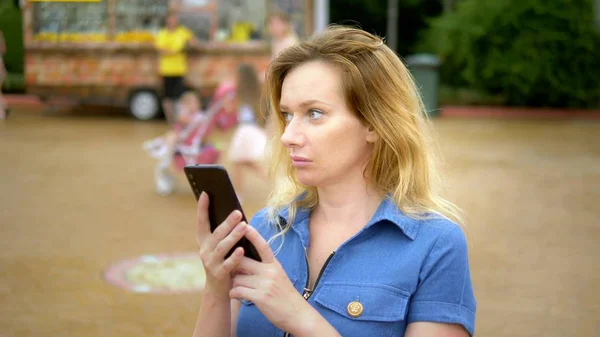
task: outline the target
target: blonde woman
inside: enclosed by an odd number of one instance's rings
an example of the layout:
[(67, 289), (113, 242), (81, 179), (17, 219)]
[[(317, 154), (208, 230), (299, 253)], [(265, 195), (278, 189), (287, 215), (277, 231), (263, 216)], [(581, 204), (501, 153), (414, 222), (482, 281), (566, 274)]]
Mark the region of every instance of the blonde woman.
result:
[[(208, 197), (203, 193), (198, 204), (198, 241), (200, 255), (206, 270), (206, 286), (195, 331), (195, 337), (256, 336), (405, 336), (410, 337), (429, 336), (462, 337), (474, 335), (476, 303), (471, 282), (466, 239), (461, 229), (459, 211), (438, 194), (437, 175), (422, 102), (414, 83), (405, 66), (380, 38), (354, 28), (332, 27), (295, 46), (287, 49), (270, 65), (266, 84), (275, 136), (271, 142), (273, 190), (266, 208), (255, 215), (249, 225), (241, 222), (239, 212), (235, 212), (211, 234), (207, 214)], [(241, 237), (245, 237), (259, 250), (261, 262), (244, 257), (242, 247), (225, 259), (225, 255)]]

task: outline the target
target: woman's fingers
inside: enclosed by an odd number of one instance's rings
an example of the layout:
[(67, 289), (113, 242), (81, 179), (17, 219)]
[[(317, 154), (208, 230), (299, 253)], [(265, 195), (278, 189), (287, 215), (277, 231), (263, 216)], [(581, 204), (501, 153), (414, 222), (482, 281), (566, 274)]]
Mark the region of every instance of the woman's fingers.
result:
[[(211, 225), (209, 219), (208, 208), (210, 201), (207, 192), (201, 192), (197, 205), (198, 234), (199, 238), (207, 237), (210, 233)], [(217, 227), (214, 232), (215, 236), (220, 239), (224, 238), (231, 230), (236, 225), (240, 222), (242, 215), (239, 210), (234, 210), (227, 218), (224, 222)]]
[(215, 273), (217, 277), (222, 278), (230, 278), (231, 273), (234, 271), (244, 256), (244, 251), (242, 247), (237, 247), (234, 251), (217, 269)]
[(254, 302), (257, 291), (256, 290), (240, 286), (236, 287), (232, 287), (232, 288), (229, 292), (229, 297), (232, 299), (244, 300), (243, 299), (253, 302)]
[(238, 265), (236, 269), (236, 273), (244, 274), (253, 275), (259, 274), (261, 269), (263, 265), (262, 263), (255, 260), (247, 257), (243, 257)]
[(226, 220), (217, 227), (212, 234), (216, 241), (220, 241), (226, 237), (232, 231), (235, 226), (239, 224), (242, 219), (242, 213), (238, 210), (234, 210), (226, 219)]
[(219, 241), (212, 252), (212, 258), (218, 261), (223, 260), (226, 255), (234, 246), (244, 235), (249, 227), (246, 223), (242, 222), (237, 225), (225, 238)]
[(209, 221), (208, 210), (209, 200), (208, 195), (204, 192), (202, 192), (199, 198), (198, 205), (198, 215), (197, 242), (200, 247), (200, 252), (210, 252), (214, 250), (215, 246), (231, 232), (235, 226), (239, 224), (242, 217), (241, 211), (237, 210), (233, 211), (222, 224), (217, 227), (211, 235), (210, 231), (211, 225)]
[(259, 234), (257, 230), (250, 226), (248, 226), (247, 232), (245, 236), (254, 246), (259, 254), (260, 257), (263, 263), (272, 263), (275, 259), (275, 258), (268, 242)]
[(251, 275), (239, 274), (234, 277), (232, 287), (244, 287), (254, 289), (258, 289), (260, 286), (260, 278), (255, 275)]

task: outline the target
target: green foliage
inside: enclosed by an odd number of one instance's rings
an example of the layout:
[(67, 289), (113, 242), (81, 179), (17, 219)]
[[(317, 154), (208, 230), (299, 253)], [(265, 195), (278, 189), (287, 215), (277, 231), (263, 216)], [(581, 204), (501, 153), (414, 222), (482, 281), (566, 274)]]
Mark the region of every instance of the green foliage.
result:
[(16, 7), (13, 1), (0, 0), (0, 32), (2, 30), (7, 48), (7, 54), (3, 57), (6, 68), (10, 72), (22, 73), (24, 68), (23, 65), (23, 42), (22, 15), (20, 9)]
[(474, 89), (483, 90), (489, 94), (505, 97), (508, 104), (515, 105), (577, 107), (598, 107), (600, 102), (600, 32), (594, 21), (592, 0), (527, 0), (508, 0), (500, 1), (462, 0), (454, 11), (432, 20), (430, 29), (425, 35), (424, 43), (419, 46), (419, 50), (438, 53), (442, 59), (442, 82), (456, 86), (468, 86)]

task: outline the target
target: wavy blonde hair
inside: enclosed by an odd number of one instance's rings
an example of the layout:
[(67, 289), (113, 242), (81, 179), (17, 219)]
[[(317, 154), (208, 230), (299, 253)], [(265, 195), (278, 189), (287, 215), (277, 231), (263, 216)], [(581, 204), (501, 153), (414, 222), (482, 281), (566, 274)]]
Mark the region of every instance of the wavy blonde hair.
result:
[[(270, 220), (279, 225), (283, 234), (288, 230), (299, 207), (314, 209), (319, 200), (316, 188), (300, 184), (296, 178), (288, 151), (280, 140), (286, 125), (279, 106), (283, 81), (288, 73), (297, 66), (312, 61), (323, 61), (340, 68), (342, 75), (342, 85), (347, 105), (363, 123), (372, 127), (380, 137), (375, 144), (364, 173), (377, 190), (389, 195), (404, 214), (419, 219), (431, 216), (443, 217), (460, 224), (464, 223), (460, 209), (440, 196), (440, 180), (437, 171), (437, 149), (433, 140), (433, 131), (425, 114), (424, 106), (418, 90), (407, 68), (391, 49), (386, 46), (381, 38), (359, 29), (341, 26), (330, 26), (325, 30), (296, 45), (286, 49), (270, 64), (267, 74), (265, 93), (270, 110), (269, 121), (273, 137), (270, 143), (270, 153), (271, 163), (269, 172), (272, 182), (272, 190), (267, 203)], [(289, 224), (279, 222), (278, 216), (282, 209), (289, 206)]]

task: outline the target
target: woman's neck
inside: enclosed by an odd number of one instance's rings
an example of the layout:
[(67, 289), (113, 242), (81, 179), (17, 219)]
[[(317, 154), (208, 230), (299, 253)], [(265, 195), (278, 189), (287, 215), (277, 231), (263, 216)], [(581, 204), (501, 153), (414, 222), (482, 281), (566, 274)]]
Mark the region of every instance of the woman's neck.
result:
[(377, 192), (373, 186), (365, 181), (362, 175), (354, 181), (350, 181), (340, 182), (334, 185), (318, 188), (319, 203), (313, 212), (313, 216), (317, 216), (326, 223), (334, 225), (337, 224), (345, 224), (355, 226), (364, 226), (372, 217), (378, 208), (384, 197), (382, 193)]

